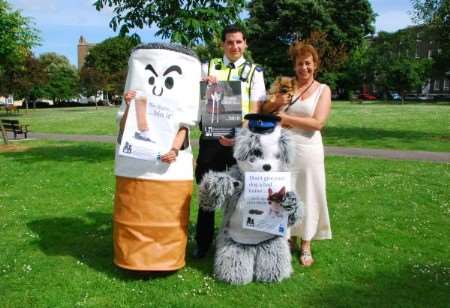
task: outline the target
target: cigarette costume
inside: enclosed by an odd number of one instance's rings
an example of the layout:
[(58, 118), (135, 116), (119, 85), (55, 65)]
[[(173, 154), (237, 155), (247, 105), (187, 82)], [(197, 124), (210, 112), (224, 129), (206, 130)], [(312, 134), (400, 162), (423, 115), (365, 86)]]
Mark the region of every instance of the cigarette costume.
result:
[[(179, 269), (185, 265), (185, 253), (187, 241), (187, 229), (193, 180), (193, 159), (190, 144), (178, 153), (177, 160), (170, 165), (157, 160), (142, 160), (119, 155), (119, 144), (116, 148), (115, 172), (116, 178), (116, 188), (114, 214), (114, 263), (120, 267), (133, 270), (160, 271), (167, 271)], [(201, 64), (193, 52), (189, 49), (177, 45), (153, 43), (139, 46), (131, 54), (128, 65), (128, 75), (124, 91), (137, 89), (144, 92), (147, 98), (148, 127), (151, 138), (164, 149), (161, 154), (168, 152), (180, 127), (189, 127), (195, 125), (198, 117), (199, 83), (201, 76)], [(118, 120), (122, 118), (125, 108), (124, 102), (118, 114)], [(164, 139), (157, 133), (160, 129), (164, 130)]]

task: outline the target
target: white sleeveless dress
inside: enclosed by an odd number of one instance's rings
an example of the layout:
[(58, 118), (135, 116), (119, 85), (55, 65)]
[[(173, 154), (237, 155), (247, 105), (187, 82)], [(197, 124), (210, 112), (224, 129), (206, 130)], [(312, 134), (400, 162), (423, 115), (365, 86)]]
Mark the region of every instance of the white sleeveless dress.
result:
[[(298, 224), (293, 226), (290, 230), (291, 236), (297, 236), (305, 240), (331, 239), (332, 236), (327, 204), (324, 159), (324, 150), (320, 131), (310, 131), (299, 128), (291, 128), (292, 136), (295, 143), (295, 157), (292, 170), (292, 184), (300, 198), (304, 204), (304, 217)], [(316, 91), (306, 99), (295, 102), (286, 112), (287, 114), (302, 117), (311, 117), (314, 113), (318, 100), (326, 85), (320, 84)]]

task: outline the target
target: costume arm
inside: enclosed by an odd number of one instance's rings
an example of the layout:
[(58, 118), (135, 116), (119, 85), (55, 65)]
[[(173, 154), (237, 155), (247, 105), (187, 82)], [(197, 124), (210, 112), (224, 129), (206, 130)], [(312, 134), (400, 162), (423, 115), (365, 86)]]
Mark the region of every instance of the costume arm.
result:
[(242, 182), (237, 178), (233, 176), (233, 172), (216, 172), (210, 171), (204, 175), (199, 187), (199, 203), (202, 208), (206, 210), (213, 211), (218, 208), (224, 207), (233, 195), (242, 189)]

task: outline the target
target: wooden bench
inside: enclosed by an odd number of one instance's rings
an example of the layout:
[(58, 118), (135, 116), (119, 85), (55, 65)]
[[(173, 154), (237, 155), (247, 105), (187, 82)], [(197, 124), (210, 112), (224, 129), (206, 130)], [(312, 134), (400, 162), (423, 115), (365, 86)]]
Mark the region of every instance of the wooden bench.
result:
[(13, 132), (14, 136), (15, 140), (18, 134), (23, 134), (25, 139), (27, 138), (28, 128), (29, 125), (24, 125), (20, 124), (18, 120), (15, 120), (1, 119), (1, 122), (0, 122), (3, 127), (5, 131), (9, 131)]
[(17, 112), (19, 112), (19, 108), (16, 108), (18, 107), (12, 104), (6, 104), (5, 106), (5, 110), (7, 114), (9, 114), (13, 112), (19, 113)]

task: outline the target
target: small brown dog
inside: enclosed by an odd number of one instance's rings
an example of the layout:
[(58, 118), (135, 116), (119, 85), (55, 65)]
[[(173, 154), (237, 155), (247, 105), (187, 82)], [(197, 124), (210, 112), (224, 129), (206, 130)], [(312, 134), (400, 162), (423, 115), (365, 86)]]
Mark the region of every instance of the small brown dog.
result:
[(275, 105), (276, 95), (279, 94), (288, 94), (291, 99), (295, 91), (296, 83), (296, 79), (290, 77), (280, 76), (279, 75), (271, 86), (269, 92), (268, 99), (264, 102), (262, 110), (263, 113), (275, 113), (279, 111), (280, 107)]

